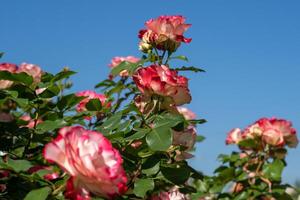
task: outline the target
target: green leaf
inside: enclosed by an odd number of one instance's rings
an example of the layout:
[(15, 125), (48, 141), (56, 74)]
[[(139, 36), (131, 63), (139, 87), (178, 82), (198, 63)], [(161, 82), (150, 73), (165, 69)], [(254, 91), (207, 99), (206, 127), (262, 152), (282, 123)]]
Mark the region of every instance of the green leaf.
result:
[(282, 160), (278, 159), (275, 159), (272, 163), (266, 164), (264, 165), (263, 170), (263, 174), (269, 179), (275, 181), (280, 181), (281, 179), (282, 172), (285, 166)]
[(190, 123), (195, 124), (203, 124), (207, 122), (207, 120), (203, 119), (198, 119), (194, 120), (189, 120)]
[(142, 173), (148, 175), (146, 176), (150, 176), (156, 174), (157, 174), (160, 168), (160, 164), (158, 163), (152, 167), (147, 169), (143, 169), (142, 172)]
[(151, 129), (138, 129), (138, 131), (132, 135), (131, 135), (128, 137), (124, 139), (128, 140), (135, 140), (142, 139), (145, 135), (151, 131)]
[(54, 75), (48, 72), (44, 72), (42, 75), (42, 83), (47, 83), (51, 81), (53, 79)]
[(21, 73), (11, 73), (7, 71), (0, 71), (0, 81), (1, 79), (6, 80), (10, 80), (16, 82), (22, 83), (26, 85), (31, 85), (33, 81), (33, 80), (32, 76), (29, 75), (23, 72)]
[(162, 173), (165, 178), (175, 184), (182, 184), (186, 182), (190, 176), (190, 171), (189, 167), (186, 164), (182, 163), (178, 164), (174, 163), (176, 164), (162, 165), (160, 168)]
[(87, 97), (82, 97), (76, 96), (76, 95), (72, 93), (73, 94), (69, 94), (62, 97), (57, 103), (57, 107), (61, 110), (73, 107), (74, 106), (79, 103), (82, 99), (86, 98)]
[(205, 70), (203, 70), (203, 69), (192, 66), (187, 67), (185, 66), (179, 68), (175, 68), (175, 70), (180, 71), (186, 71), (201, 72), (205, 72)]
[(137, 64), (136, 63), (132, 63), (125, 61), (122, 62), (117, 66), (113, 68), (112, 67), (111, 73), (114, 77), (115, 76), (119, 75), (120, 72), (124, 70), (127, 70), (128, 71), (133, 68), (137, 68)]
[(13, 98), (14, 101), (22, 108), (26, 107), (30, 104), (29, 103), (28, 99), (22, 98)]
[(234, 168), (230, 167), (231, 168), (225, 167), (220, 167), (216, 170), (214, 171), (219, 173), (218, 175), (218, 179), (224, 183), (226, 183), (231, 180), (235, 177), (235, 172)]
[(95, 86), (95, 88), (104, 87), (106, 88), (111, 87), (116, 85), (116, 83), (112, 80), (107, 79), (99, 83)]
[(62, 71), (58, 73), (52, 78), (51, 82), (54, 82), (67, 78), (72, 75), (76, 74), (76, 72), (67, 70), (68, 71)]
[(172, 134), (171, 130), (168, 126), (166, 127), (161, 127), (152, 129), (147, 135), (146, 137), (146, 141), (151, 150), (156, 151), (165, 151), (171, 146), (172, 142)]
[(247, 191), (244, 191), (240, 193), (233, 199), (236, 200), (244, 200), (249, 198), (249, 195)]
[(205, 137), (200, 135), (197, 135), (196, 142), (201, 142), (205, 140)]
[(40, 94), (39, 93), (39, 97), (46, 98), (50, 98), (55, 96), (59, 94), (60, 90), (60, 89), (57, 85), (53, 85), (49, 87), (44, 91)]
[(139, 62), (135, 63), (128, 62), (126, 61), (122, 62), (117, 66), (113, 68), (112, 67), (111, 74), (114, 76), (119, 75), (120, 72), (124, 70), (127, 70), (130, 76), (131, 75), (138, 69), (136, 68), (139, 68), (144, 63), (148, 61), (147, 59), (145, 60), (141, 59)]
[(164, 113), (164, 114), (158, 116), (156, 119), (154, 124), (155, 128), (163, 127), (167, 127), (171, 128), (174, 127), (185, 120), (183, 116), (181, 115), (172, 114), (168, 113)]
[(113, 130), (119, 127), (120, 122), (122, 117), (122, 112), (118, 112), (116, 113), (109, 118), (102, 124), (102, 128), (106, 130)]
[(88, 109), (86, 110), (93, 111), (100, 111), (102, 109), (102, 105), (100, 100), (98, 99), (90, 99), (88, 103), (87, 103), (85, 107)]
[(24, 199), (25, 200), (46, 200), (48, 196), (51, 192), (51, 188), (49, 187), (44, 187), (42, 188), (33, 190), (28, 193)]
[(136, 196), (144, 198), (148, 190), (149, 191), (150, 191), (154, 189), (154, 181), (150, 179), (141, 179), (137, 180), (134, 184), (134, 187), (133, 192)]
[(32, 168), (32, 164), (29, 161), (25, 160), (18, 160), (8, 159), (7, 163), (6, 164), (7, 166), (11, 168), (16, 172), (27, 171), (31, 166)]
[(151, 156), (155, 153), (154, 152), (147, 148), (144, 149), (138, 152), (138, 156), (142, 158), (146, 158)]
[(66, 125), (66, 122), (65, 121), (61, 119), (58, 119), (54, 121), (48, 120), (47, 120), (39, 124), (38, 124), (36, 128), (39, 129), (44, 132), (46, 131), (50, 131), (54, 130), (58, 128), (60, 128)]
[(169, 58), (170, 59), (177, 59), (181, 60), (186, 61), (188, 62), (188, 58), (186, 56), (180, 55), (178, 56), (177, 56)]
[(17, 98), (18, 96), (18, 92), (17, 91), (7, 90), (4, 92), (6, 93), (10, 96), (14, 98)]
[(251, 139), (246, 139), (244, 140), (243, 140), (237, 144), (240, 146), (243, 147), (248, 147), (253, 148), (257, 147), (257, 142), (255, 140)]

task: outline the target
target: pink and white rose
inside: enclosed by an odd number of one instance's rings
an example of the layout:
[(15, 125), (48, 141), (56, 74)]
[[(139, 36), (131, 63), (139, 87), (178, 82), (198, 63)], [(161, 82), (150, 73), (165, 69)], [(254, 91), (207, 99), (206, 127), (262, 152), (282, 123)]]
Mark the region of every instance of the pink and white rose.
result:
[(35, 83), (39, 83), (41, 80), (42, 75), (42, 71), (40, 67), (36, 65), (32, 64), (24, 63), (22, 63), (19, 67), (17, 71), (17, 73), (19, 73), (24, 72), (33, 77), (33, 79)]
[(173, 145), (178, 145), (183, 146), (187, 149), (184, 150), (188, 151), (192, 150), (196, 142), (197, 136), (197, 132), (195, 127), (191, 125), (190, 125), (183, 131), (177, 132), (179, 131), (173, 131)]
[(166, 97), (170, 97), (175, 105), (180, 105), (191, 102), (191, 96), (188, 87), (188, 79), (183, 76), (178, 76), (177, 71), (170, 69), (164, 65), (152, 65), (147, 67), (138, 69), (136, 73), (133, 75), (133, 79), (141, 93), (142, 93), (146, 96), (151, 96), (155, 94)]
[(108, 65), (112, 68), (116, 67), (117, 66), (123, 62), (127, 61), (128, 62), (132, 63), (136, 63), (140, 61), (140, 59), (133, 56), (122, 57), (116, 56), (118, 57), (115, 57), (112, 59), (110, 64)]
[(155, 19), (151, 19), (147, 21), (145, 25), (146, 25), (147, 29), (152, 31), (160, 37), (166, 37), (166, 38), (180, 42), (184, 42), (187, 43), (191, 42), (191, 38), (185, 38), (183, 35), (186, 30), (192, 25), (190, 24), (185, 24), (185, 19), (183, 16), (177, 15), (179, 16), (161, 16)]
[(109, 140), (104, 137), (101, 133), (95, 131), (87, 130), (79, 126), (75, 126), (73, 127), (65, 127), (59, 130), (58, 136), (51, 142), (46, 145), (44, 149), (43, 155), (46, 160), (57, 163), (65, 171), (71, 176), (71, 178), (68, 183), (66, 195), (69, 199), (71, 195), (73, 199), (89, 199), (89, 193), (107, 198), (111, 198), (124, 193), (127, 189), (126, 185), (127, 179), (125, 172), (122, 166), (123, 161), (119, 152), (112, 145)]
[[(16, 73), (17, 69), (17, 65), (9, 63), (1, 63), (0, 66), (0, 71), (7, 71), (11, 73)], [(5, 89), (10, 87), (13, 83), (13, 81), (5, 80), (0, 80), (0, 89)]]
[(141, 39), (140, 45), (139, 45), (141, 50), (145, 51), (145, 45), (149, 44), (149, 47), (154, 46), (159, 49), (173, 51), (175, 51), (180, 44), (182, 42), (186, 43), (190, 43), (192, 39), (190, 38), (185, 38), (183, 35), (186, 30), (192, 25), (190, 24), (185, 24), (185, 17), (177, 15), (179, 16), (159, 16), (158, 18), (149, 20), (145, 23), (146, 29), (140, 30), (139, 34), (139, 38)]
[(259, 120), (258, 119), (257, 124), (262, 128), (263, 132), (262, 136), (264, 141), (268, 144), (275, 146), (281, 146), (285, 144), (286, 144), (290, 147), (296, 147), (298, 143), (298, 140), (296, 134), (296, 130), (292, 127), (292, 123), (291, 122), (286, 120), (273, 118), (269, 119), (265, 118), (263, 118)]
[(242, 133), (240, 129), (238, 128), (236, 128), (232, 130), (228, 133), (226, 140), (226, 144), (228, 145), (229, 144), (238, 144), (242, 139)]
[(192, 120), (196, 119), (196, 114), (187, 108), (185, 107), (177, 107), (178, 112), (183, 115), (186, 120)]

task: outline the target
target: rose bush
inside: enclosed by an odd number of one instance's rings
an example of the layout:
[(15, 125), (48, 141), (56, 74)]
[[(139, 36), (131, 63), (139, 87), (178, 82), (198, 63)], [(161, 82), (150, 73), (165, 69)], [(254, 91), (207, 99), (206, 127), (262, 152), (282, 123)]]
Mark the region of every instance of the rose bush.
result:
[(133, 56), (113, 58), (109, 65), (111, 71), (107, 79), (98, 83), (94, 89), (73, 93), (69, 90), (72, 85), (69, 79), (75, 73), (67, 68), (56, 74), (48, 73), (36, 65), (24, 63), (20, 65), (5, 63), (0, 64), (0, 142), (0, 199), (21, 199), (30, 200), (63, 199), (85, 200), (94, 199), (160, 199), (164, 200), (237, 199), (292, 199), (290, 193), (292, 186), (281, 182), (282, 172), (286, 165), (285, 156), (289, 148), (295, 148), (298, 143), (296, 132), (290, 121), (274, 118), (262, 118), (243, 130), (236, 128), (231, 131), (224, 142), (238, 146), (238, 150), (229, 155), (220, 154), (221, 164), (210, 177), (192, 168), (187, 160), (194, 155), (195, 143), (201, 141), (205, 138), (197, 133), (197, 125), (205, 123), (204, 119), (197, 119), (195, 113), (185, 107), (178, 107), (191, 102), (192, 98), (188, 84), (188, 78), (181, 75), (181, 71), (200, 72), (205, 70), (194, 67), (177, 66), (172, 61), (176, 59), (187, 61), (186, 56), (174, 55), (180, 44), (192, 42), (183, 35), (191, 25), (185, 23), (185, 18), (181, 16), (161, 16), (146, 22), (146, 29), (141, 30), (139, 34), (140, 41), (139, 48), (143, 54), (140, 59)]

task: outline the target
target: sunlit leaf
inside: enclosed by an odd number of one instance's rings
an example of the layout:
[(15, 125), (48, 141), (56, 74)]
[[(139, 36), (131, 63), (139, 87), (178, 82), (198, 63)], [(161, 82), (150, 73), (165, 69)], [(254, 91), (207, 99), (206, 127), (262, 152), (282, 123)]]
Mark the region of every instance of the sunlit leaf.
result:
[(49, 187), (44, 187), (42, 188), (33, 190), (28, 193), (24, 199), (25, 200), (46, 200), (48, 196), (51, 192), (51, 188)]
[(141, 197), (145, 197), (145, 196), (148, 190), (149, 191), (150, 191), (154, 189), (154, 181), (150, 179), (138, 179), (134, 184), (134, 188), (133, 192), (136, 196)]

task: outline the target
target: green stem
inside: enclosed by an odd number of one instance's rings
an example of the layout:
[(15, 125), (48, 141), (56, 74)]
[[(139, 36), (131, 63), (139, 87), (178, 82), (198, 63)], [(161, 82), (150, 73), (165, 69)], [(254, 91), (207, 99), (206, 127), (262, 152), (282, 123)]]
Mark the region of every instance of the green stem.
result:
[(171, 56), (173, 53), (173, 52), (168, 51), (167, 59), (166, 60), (164, 64), (165, 65), (167, 65), (169, 61)]

